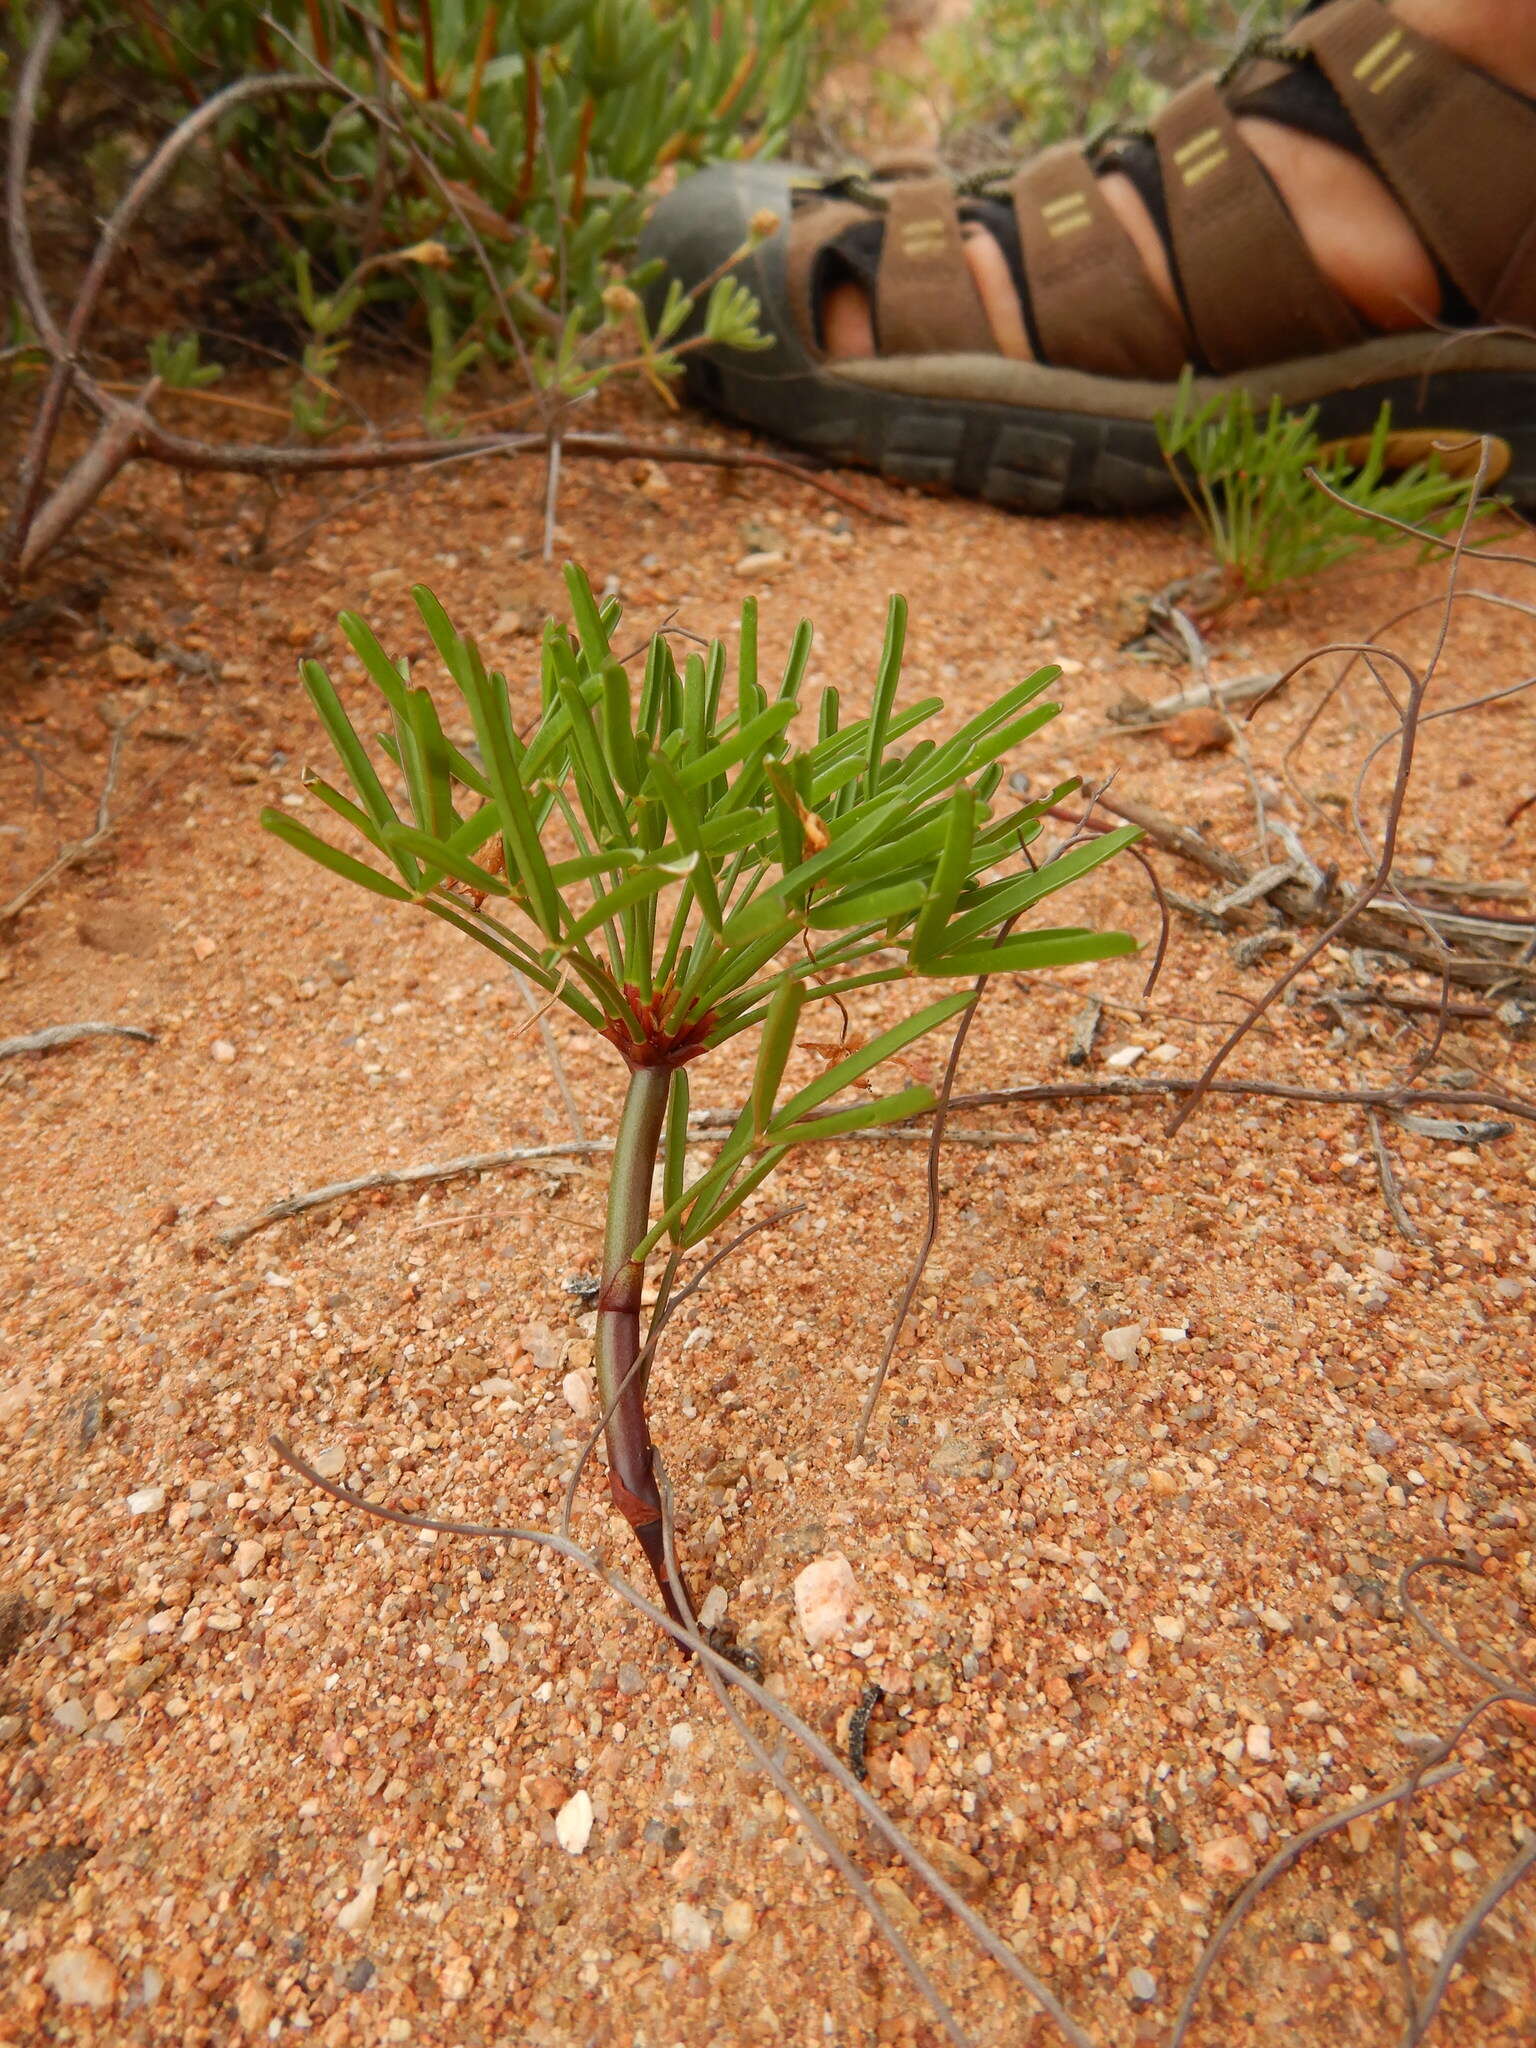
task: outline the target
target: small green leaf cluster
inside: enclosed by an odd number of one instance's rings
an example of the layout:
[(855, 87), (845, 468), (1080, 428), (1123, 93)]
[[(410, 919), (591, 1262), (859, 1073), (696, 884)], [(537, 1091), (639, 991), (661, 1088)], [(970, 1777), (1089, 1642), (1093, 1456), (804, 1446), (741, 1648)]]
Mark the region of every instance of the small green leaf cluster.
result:
[(173, 335), (163, 333), (152, 337), (148, 350), (149, 371), (167, 388), (176, 390), (203, 389), (218, 381), (223, 376), (223, 367), (217, 364), (201, 362), (199, 337), (192, 333)]
[[(567, 569), (575, 632), (550, 622), (543, 641), (538, 714), (520, 716), (509, 684), (423, 587), (414, 600), (474, 733), (452, 737), (432, 694), (391, 658), (360, 616), (344, 612), (340, 624), (389, 718), (376, 763), (323, 668), (306, 661), (302, 680), (338, 756), (348, 789), (311, 776), (310, 790), (384, 862), (381, 867), (327, 842), (286, 811), (264, 812), (266, 828), (331, 871), (389, 900), (414, 903), (481, 944), (614, 1044), (633, 1072), (659, 1066), (673, 1074), (664, 1212), (637, 1257), (662, 1235), (690, 1245), (717, 1228), (793, 1145), (916, 1114), (934, 1099), (921, 1087), (826, 1111), (831, 1097), (957, 1014), (971, 993), (945, 995), (780, 1101), (780, 1087), (804, 1008), (879, 984), (1065, 966), (1134, 950), (1131, 938), (1075, 925), (1015, 932), (1013, 923), (1134, 838), (1131, 828), (1104, 833), (1039, 866), (1017, 864), (1073, 781), (993, 815), (1007, 755), (1058, 713), (1042, 695), (1060, 671), (1042, 667), (944, 739), (923, 733), (944, 707), (938, 698), (898, 703), (907, 610), (893, 598), (870, 712), (845, 721), (837, 688), (821, 689), (809, 743), (795, 742), (813, 629), (802, 620), (779, 675), (760, 675), (755, 600), (743, 604), (734, 679), (722, 641), (677, 663), (663, 634), (651, 639), (637, 683), (613, 652), (618, 605), (598, 605), (583, 573)], [(685, 1187), (686, 1063), (754, 1029), (760, 1041), (752, 1096), (710, 1170)]]
[[(1434, 456), (1393, 468), (1391, 408), (1384, 404), (1364, 447), (1325, 449), (1316, 432), (1317, 408), (1290, 413), (1276, 397), (1260, 412), (1249, 393), (1238, 389), (1201, 402), (1186, 371), (1174, 409), (1157, 423), (1160, 448), (1206, 536), (1232, 594), (1259, 595), (1318, 575), (1369, 546), (1399, 544), (1453, 531), (1465, 517), (1473, 478), (1448, 472)], [(1314, 476), (1349, 500), (1343, 503), (1318, 486)]]

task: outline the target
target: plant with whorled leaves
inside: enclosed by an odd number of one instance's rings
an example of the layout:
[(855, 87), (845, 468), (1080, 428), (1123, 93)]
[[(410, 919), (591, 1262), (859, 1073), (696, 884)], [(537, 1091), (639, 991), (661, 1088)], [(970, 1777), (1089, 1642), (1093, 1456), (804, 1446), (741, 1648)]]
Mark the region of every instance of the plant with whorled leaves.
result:
[[(677, 666), (665, 636), (650, 640), (638, 686), (612, 651), (618, 605), (598, 606), (581, 571), (566, 571), (576, 630), (546, 627), (536, 716), (518, 719), (511, 689), (424, 588), (414, 599), (475, 731), (475, 755), (449, 739), (437, 704), (354, 613), (340, 621), (390, 719), (377, 766), (322, 667), (306, 661), (302, 678), (345, 770), (351, 795), (315, 777), (309, 788), (388, 864), (386, 872), (330, 845), (285, 811), (264, 812), (266, 828), (332, 871), (384, 897), (421, 906), (507, 962), (614, 1046), (629, 1074), (612, 1160), (597, 1316), (596, 1365), (608, 1436), (610, 1489), (671, 1601), (647, 1412), (641, 1295), (648, 1258), (669, 1247), (659, 1317), (678, 1255), (716, 1233), (795, 1147), (918, 1116), (934, 1106), (933, 1090), (914, 1084), (848, 1104), (833, 1099), (960, 1014), (975, 991), (945, 993), (785, 1093), (783, 1082), (805, 1009), (878, 984), (1063, 966), (1133, 950), (1130, 937), (1075, 927), (1013, 932), (1015, 921), (1136, 836), (1117, 829), (1021, 872), (1013, 864), (1075, 781), (993, 817), (1005, 756), (1057, 713), (1041, 696), (1060, 671), (1043, 667), (944, 738), (914, 736), (943, 709), (938, 698), (898, 705), (906, 605), (893, 597), (870, 713), (845, 724), (838, 690), (823, 688), (810, 744), (791, 741), (813, 634), (804, 620), (772, 687), (760, 680), (755, 601), (744, 604), (733, 689), (720, 641)], [(751, 1094), (708, 1167), (688, 1175), (689, 1065), (744, 1033), (757, 1039)], [(660, 1213), (652, 1214), (653, 1175), (664, 1157)]]

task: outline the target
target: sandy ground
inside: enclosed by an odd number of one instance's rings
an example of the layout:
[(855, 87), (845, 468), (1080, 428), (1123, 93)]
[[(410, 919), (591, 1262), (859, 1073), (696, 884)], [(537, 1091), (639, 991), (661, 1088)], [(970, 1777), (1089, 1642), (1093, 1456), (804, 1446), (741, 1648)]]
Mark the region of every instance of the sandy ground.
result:
[[(588, 1577), (485, 1541), (425, 1541), (323, 1500), (277, 1464), (270, 1430), (395, 1505), (490, 1521), (552, 1519), (581, 1429), (562, 1384), (589, 1352), (570, 1278), (595, 1270), (602, 1178), (591, 1161), (356, 1199), (219, 1250), (216, 1234), (282, 1193), (350, 1174), (570, 1135), (548, 1064), (501, 972), (450, 931), (334, 885), (255, 828), (262, 801), (320, 820), (299, 774), (325, 758), (293, 662), (338, 656), (337, 605), (363, 608), (395, 651), (426, 651), (405, 587), (419, 575), (531, 692), (538, 625), (561, 591), (534, 555), (541, 477), (471, 466), (284, 499), (269, 572), (223, 559), (257, 508), (232, 487), (136, 480), (118, 496), (103, 616), (9, 644), (0, 889), (8, 897), (90, 822), (112, 729), (130, 717), (111, 838), (21, 915), (0, 961), (0, 1034), (92, 1016), (155, 1032), (0, 1063), (8, 1152), (0, 1313), (0, 2042), (428, 2044), (922, 2043), (940, 2038), (864, 1916), (731, 1736), (701, 1677)], [(1440, 1624), (1531, 1674), (1535, 1154), (1528, 1124), (1479, 1149), (1386, 1129), (1416, 1245), (1393, 1227), (1358, 1111), (1213, 1101), (1170, 1143), (1159, 1104), (1091, 1102), (971, 1112), (943, 1162), (944, 1228), (865, 1457), (849, 1434), (923, 1219), (922, 1147), (864, 1143), (797, 1160), (772, 1194), (805, 1210), (753, 1242), (678, 1319), (658, 1366), (654, 1404), (691, 1571), (799, 1714), (839, 1740), (867, 1683), (885, 1688), (867, 1735), (871, 1787), (1104, 2045), (1164, 2041), (1197, 1952), (1255, 1862), (1330, 1810), (1395, 1783), (1480, 1693), (1399, 1609), (1398, 1573), (1425, 1552), (1478, 1558), (1482, 1579), (1429, 1576), (1421, 1590)], [(1063, 715), (1015, 764), (1036, 778), (1120, 768), (1121, 786), (1248, 849), (1252, 798), (1231, 752), (1175, 762), (1157, 738), (1100, 738), (1109, 704), (1182, 684), (1121, 651), (1130, 599), (1199, 564), (1193, 533), (1171, 522), (1031, 521), (862, 485), (903, 527), (848, 514), (793, 483), (627, 465), (569, 475), (560, 542), (620, 588), (637, 639), (667, 616), (709, 634), (758, 586), (769, 650), (808, 612), (820, 631), (812, 674), (862, 699), (892, 587), (912, 602), (907, 690), (938, 689), (955, 721), (1044, 657), (1064, 659)], [(1193, 2042), (1394, 2043), (1404, 2020), (1392, 1922), (1392, 1826), (1381, 1821), (1309, 1850), (1217, 1967)], [(962, 1088), (1058, 1080), (1086, 994), (1112, 999), (1087, 1077), (1134, 1045), (1137, 1074), (1193, 1072), (1285, 954), (1244, 969), (1226, 939), (1180, 918), (1161, 987), (1140, 1010), (1143, 959), (993, 989), (968, 1047)], [(1532, 1831), (1530, 1730), (1491, 1712), (1460, 1748), (1461, 1775), (1418, 1801), (1406, 1842), (1407, 1956), (1423, 1988), (1459, 1916)], [(1536, 816), (1498, 823), (1536, 779), (1536, 716), (1525, 700), (1426, 729), (1403, 853), (1410, 874), (1529, 880)], [(1339, 950), (1238, 1049), (1230, 1073), (1350, 1086), (1398, 1078), (1422, 1041), (1391, 1012), (1359, 1010), (1349, 1031), (1306, 997), (1351, 979)], [(984, 2044), (1058, 2039), (833, 1799), (814, 1794)], [(1274, 667), (1439, 587), (1394, 557), (1227, 625), (1217, 675)], [(1449, 1990), (1438, 2038), (1476, 2048), (1536, 2039), (1533, 1897), (1517, 1890), (1497, 1911)], [(1354, 873), (1347, 833), (1284, 793), (1277, 766), (1318, 691), (1298, 683), (1250, 729), (1271, 812)], [(1442, 701), (1513, 681), (1531, 665), (1524, 621), (1469, 609), (1449, 644)], [(1300, 756), (1312, 792), (1344, 793), (1384, 711), (1353, 685)], [(858, 1580), (856, 1627), (812, 1654), (794, 1620), (796, 1574), (836, 1551)], [(1533, 1047), (1459, 1019), (1429, 1070), (1532, 1090)], [(1145, 880), (1120, 861), (1081, 890), (1072, 915), (1157, 935)], [(622, 1088), (616, 1058), (555, 1025), (588, 1128), (610, 1130)], [(592, 1473), (576, 1532), (641, 1568)], [(695, 1104), (739, 1101), (742, 1063), (723, 1053), (693, 1069)], [(553, 1816), (584, 1788), (595, 1819), (581, 1854), (560, 1846)], [(126, 645), (135, 633), (214, 661), (206, 676)], [(901, 1012), (881, 990), (854, 1004), (861, 1029)], [(1204, 895), (1198, 876), (1160, 859), (1169, 886)], [(1422, 654), (1432, 619), (1397, 636)]]

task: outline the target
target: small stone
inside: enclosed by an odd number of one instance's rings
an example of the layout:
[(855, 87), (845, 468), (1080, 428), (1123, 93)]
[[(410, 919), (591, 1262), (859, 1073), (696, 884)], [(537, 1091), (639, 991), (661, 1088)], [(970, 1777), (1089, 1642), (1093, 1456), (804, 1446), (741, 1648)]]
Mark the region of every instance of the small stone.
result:
[(707, 1951), (712, 1943), (712, 1932), (709, 1922), (699, 1909), (687, 1901), (678, 1901), (672, 1906), (670, 1920), (670, 1937), (674, 1946), (686, 1953), (701, 1954)]
[(346, 1458), (345, 1450), (340, 1447), (330, 1447), (319, 1452), (311, 1461), (315, 1470), (321, 1477), (334, 1480), (340, 1478), (345, 1470)]
[(1232, 744), (1233, 730), (1227, 718), (1213, 706), (1195, 706), (1176, 715), (1163, 728), (1163, 738), (1170, 754), (1179, 759), (1188, 759), (1204, 752), (1223, 750)]
[(592, 1373), (589, 1368), (579, 1368), (566, 1373), (562, 1380), (562, 1393), (568, 1405), (579, 1420), (588, 1420), (595, 1412), (595, 1386)]
[(258, 1539), (248, 1537), (237, 1545), (232, 1562), (237, 1579), (246, 1579), (251, 1577), (264, 1565), (266, 1553), (264, 1544)]
[(703, 1630), (717, 1629), (723, 1622), (728, 1609), (729, 1597), (722, 1587), (711, 1586), (698, 1611), (697, 1620)]
[(250, 1978), (242, 1982), (235, 1996), (235, 2008), (237, 2021), (243, 2031), (253, 2038), (265, 2031), (274, 2009), (273, 1997), (267, 1986), (258, 1979)]
[(1138, 1967), (1130, 1970), (1123, 1981), (1122, 1988), (1127, 1999), (1134, 2009), (1142, 2010), (1155, 2003), (1158, 1995), (1156, 1979), (1152, 1973), (1144, 1968)]
[(1215, 1838), (1200, 1847), (1198, 1853), (1201, 1866), (1212, 1876), (1247, 1878), (1252, 1875), (1255, 1867), (1251, 1845), (1245, 1836), (1233, 1834)]
[(1176, 1644), (1183, 1640), (1186, 1632), (1186, 1625), (1181, 1617), (1170, 1615), (1153, 1616), (1153, 1629), (1163, 1640)]
[(120, 683), (129, 683), (146, 680), (160, 673), (158, 665), (131, 646), (121, 643), (112, 643), (105, 650), (107, 664), (115, 680)]
[(77, 1699), (67, 1698), (52, 1710), (52, 1720), (67, 1733), (75, 1735), (83, 1734), (91, 1724), (90, 1717), (83, 1703)]
[(104, 1725), (112, 1721), (119, 1711), (119, 1702), (114, 1694), (106, 1690), (98, 1690), (92, 1699), (92, 1712), (97, 1725)]
[(166, 1487), (159, 1485), (151, 1485), (131, 1493), (126, 1499), (127, 1512), (132, 1516), (139, 1517), (158, 1512), (165, 1507), (167, 1496)]
[(557, 1840), (566, 1853), (575, 1856), (583, 1853), (590, 1839), (594, 1822), (594, 1811), (591, 1798), (584, 1788), (572, 1795), (561, 1807), (555, 1817), (555, 1829)]
[(553, 1813), (562, 1807), (570, 1796), (567, 1785), (558, 1777), (550, 1773), (533, 1774), (523, 1781), (522, 1790), (529, 1803), (538, 1809)]
[(1365, 1440), (1367, 1448), (1376, 1460), (1388, 1456), (1397, 1449), (1397, 1441), (1389, 1432), (1377, 1425), (1372, 1425), (1367, 1431)]
[(783, 566), (786, 558), (782, 551), (759, 550), (744, 555), (735, 563), (735, 574), (744, 577), (766, 574)]
[(843, 1554), (834, 1552), (818, 1558), (804, 1568), (794, 1580), (794, 1600), (798, 1623), (810, 1649), (818, 1649), (849, 1629), (858, 1589), (851, 1565)]
[(1176, 1475), (1155, 1466), (1148, 1471), (1148, 1487), (1152, 1493), (1161, 1497), (1174, 1497), (1180, 1490), (1180, 1482)]
[(237, 1049), (233, 1042), (221, 1038), (213, 1041), (210, 1047), (210, 1056), (216, 1064), (232, 1064), (237, 1058)]
[(351, 1934), (360, 1932), (370, 1924), (377, 1903), (378, 1889), (376, 1884), (364, 1883), (352, 1899), (341, 1906), (336, 1916), (336, 1925), (342, 1932)]
[(101, 2011), (113, 2004), (118, 1994), (118, 1977), (114, 1966), (100, 1950), (90, 1945), (72, 1945), (62, 1949), (50, 1959), (43, 1972), (44, 1984), (63, 2005), (87, 2007)]
[(510, 1645), (502, 1633), (498, 1624), (493, 1620), (485, 1626), (483, 1633), (491, 1666), (500, 1669), (508, 1663), (511, 1653)]
[(617, 1685), (619, 1693), (626, 1697), (633, 1697), (642, 1691), (646, 1684), (646, 1676), (633, 1662), (624, 1661), (619, 1664), (617, 1675)]
[(945, 1705), (953, 1699), (954, 1691), (953, 1673), (948, 1660), (941, 1655), (927, 1659), (915, 1670), (913, 1676), (913, 1695), (919, 1704), (932, 1706)]
[(438, 1976), (439, 1991), (446, 2002), (459, 2003), (467, 1999), (474, 1987), (474, 1973), (468, 1958), (461, 1955), (452, 1957), (446, 1962)]
[(1147, 1048), (1139, 1045), (1127, 1044), (1115, 1049), (1106, 1056), (1105, 1065), (1114, 1069), (1127, 1069), (1133, 1066), (1145, 1055)]
[(1249, 1759), (1256, 1762), (1269, 1762), (1273, 1755), (1271, 1729), (1263, 1724), (1251, 1724), (1246, 1729), (1244, 1741), (1245, 1752)]
[(527, 630), (520, 614), (512, 610), (503, 610), (492, 623), (491, 632), (493, 638), (517, 637)]
[(1129, 1364), (1138, 1356), (1143, 1334), (1141, 1325), (1132, 1323), (1107, 1330), (1101, 1340), (1104, 1352), (1114, 1363)]
[(747, 1899), (733, 1899), (726, 1904), (721, 1915), (721, 1928), (727, 1939), (735, 1943), (747, 1942), (754, 1931), (756, 1923), (755, 1911)]
[(941, 1877), (963, 1896), (973, 1901), (982, 1896), (992, 1882), (992, 1873), (980, 1860), (942, 1837), (924, 1841), (923, 1850)]

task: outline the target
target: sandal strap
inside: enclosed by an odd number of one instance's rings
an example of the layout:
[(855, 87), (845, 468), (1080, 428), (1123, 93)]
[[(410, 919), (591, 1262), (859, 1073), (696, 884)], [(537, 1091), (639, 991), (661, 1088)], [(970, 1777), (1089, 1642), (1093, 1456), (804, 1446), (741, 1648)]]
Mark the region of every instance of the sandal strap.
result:
[(1187, 355), (1183, 332), (1148, 279), (1135, 245), (1102, 195), (1098, 179), (1081, 145), (1063, 142), (1021, 166), (1009, 184), (1028, 289), (1028, 312), (1040, 360), (1107, 376), (1168, 380), (1177, 377)]
[(870, 218), (869, 206), (826, 195), (812, 187), (805, 192), (805, 203), (793, 204), (786, 242), (786, 297), (799, 339), (814, 358), (823, 353), (815, 312), (815, 269), (822, 252), (846, 230)]
[(1205, 79), (1184, 89), (1160, 112), (1151, 129), (1160, 164), (1172, 262), (1198, 352), (1212, 370), (1227, 372), (1340, 349), (1363, 338), (1364, 326), (1323, 273), (1267, 175), (1243, 139), (1213, 80)]
[(1313, 55), (1357, 128), (1370, 156), (1441, 265), (1479, 315), (1490, 321), (1529, 327), (1536, 324), (1536, 235), (1531, 226), (1536, 200), (1536, 112), (1517, 95), (1409, 28), (1377, 0), (1333, 0), (1298, 24), (1290, 40)]
[(999, 353), (965, 256), (955, 191), (947, 177), (905, 178), (890, 187), (883, 244), (876, 284), (875, 323), (881, 355)]

